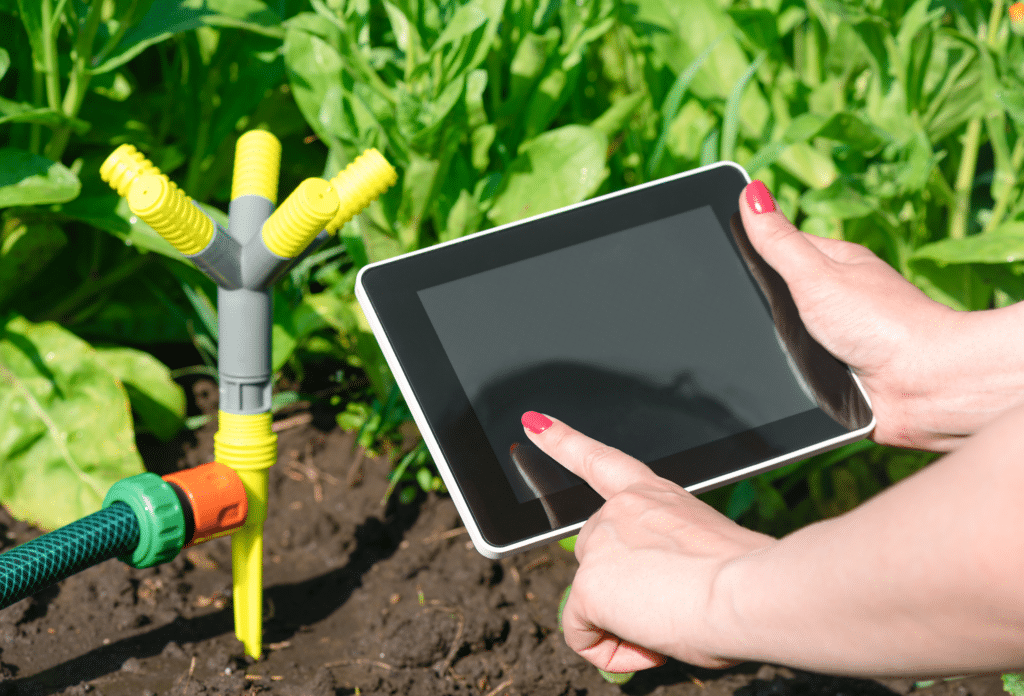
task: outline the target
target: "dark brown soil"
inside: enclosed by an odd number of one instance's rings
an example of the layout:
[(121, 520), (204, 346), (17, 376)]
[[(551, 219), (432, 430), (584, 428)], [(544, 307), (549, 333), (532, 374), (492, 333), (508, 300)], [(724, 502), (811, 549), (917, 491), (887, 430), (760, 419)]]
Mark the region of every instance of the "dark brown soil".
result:
[[(271, 507), (266, 525), (264, 654), (258, 662), (246, 658), (232, 631), (230, 542), (224, 538), (186, 551), (170, 564), (141, 571), (111, 560), (0, 612), (0, 696), (56, 694), (122, 695), (279, 694), (286, 696), (373, 694), (508, 696), (515, 694), (578, 696), (617, 694), (736, 696), (935, 694), (993, 696), (1003, 693), (998, 676), (976, 677), (924, 686), (907, 680), (885, 682), (832, 678), (751, 663), (725, 672), (704, 671), (676, 662), (638, 675), (623, 688), (605, 682), (595, 669), (566, 648), (556, 625), (557, 602), (574, 573), (575, 559), (556, 545), (500, 561), (486, 560), (473, 549), (449, 497), (425, 494), (410, 505), (380, 504), (387, 485), (388, 462), (361, 456), (348, 433), (318, 428), (319, 420), (295, 411), (280, 421), (280, 460), (271, 473)], [(145, 449), (147, 464), (158, 473), (211, 460), (214, 422), (166, 447)], [(0, 512), (0, 551), (40, 533)]]

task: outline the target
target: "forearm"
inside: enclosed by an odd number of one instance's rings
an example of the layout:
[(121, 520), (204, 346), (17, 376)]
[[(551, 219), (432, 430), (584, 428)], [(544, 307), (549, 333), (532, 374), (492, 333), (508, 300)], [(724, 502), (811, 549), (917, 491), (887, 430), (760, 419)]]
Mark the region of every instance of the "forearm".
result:
[(966, 439), (1011, 409), (1024, 404), (1024, 302), (1007, 308), (973, 312), (944, 311), (925, 332), (921, 345), (915, 346), (893, 371), (898, 377), (873, 386), (878, 390), (876, 411), (881, 425), (875, 439), (884, 444), (936, 451), (950, 451), (959, 447)]
[(1003, 418), (957, 451), (846, 515), (807, 527), (764, 549), (729, 563), (718, 576), (711, 606), (716, 651), (724, 657), (780, 663), (825, 672), (867, 675), (938, 675), (1024, 668), (1024, 507), (1020, 503), (1024, 485), (1024, 411), (1017, 410)]

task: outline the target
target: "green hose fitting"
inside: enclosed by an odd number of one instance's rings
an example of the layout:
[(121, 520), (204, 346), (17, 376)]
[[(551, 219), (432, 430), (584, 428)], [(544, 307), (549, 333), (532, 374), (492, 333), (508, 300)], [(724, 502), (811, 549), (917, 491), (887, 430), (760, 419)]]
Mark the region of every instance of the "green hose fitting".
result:
[(172, 486), (154, 473), (147, 472), (120, 480), (109, 489), (101, 507), (106, 508), (116, 502), (122, 502), (129, 506), (138, 519), (140, 533), (138, 545), (132, 553), (121, 556), (121, 560), (137, 568), (146, 568), (169, 561), (179, 553), (187, 541), (185, 517), (178, 497)]

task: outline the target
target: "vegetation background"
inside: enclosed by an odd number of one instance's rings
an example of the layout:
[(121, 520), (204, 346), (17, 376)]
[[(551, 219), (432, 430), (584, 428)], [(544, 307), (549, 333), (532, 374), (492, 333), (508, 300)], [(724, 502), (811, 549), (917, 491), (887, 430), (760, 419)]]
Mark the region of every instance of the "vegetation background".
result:
[[(367, 448), (394, 453), (393, 489), (406, 498), (443, 485), (408, 425), (409, 415), (353, 297), (354, 274), (367, 263), (722, 159), (733, 159), (770, 186), (784, 212), (806, 231), (865, 244), (934, 298), (962, 311), (998, 307), (1024, 299), (1024, 196), (1018, 185), (1024, 150), (1024, 46), (1000, 0), (687, 0), (278, 0), (0, 0), (0, 501), (19, 517), (51, 529), (93, 511), (112, 482), (143, 469), (134, 438), (141, 430), (165, 439), (190, 426), (180, 380), (195, 373), (216, 376), (217, 329), (214, 287), (149, 228), (98, 177), (99, 164), (119, 143), (132, 142), (216, 218), (227, 206), (235, 139), (247, 129), (266, 128), (283, 140), (282, 193), (308, 176), (333, 175), (367, 146), (378, 147), (400, 171), (400, 183), (296, 269), (275, 291), (274, 366), (286, 386), (327, 364), (336, 388), (315, 396), (279, 388), (275, 403), (321, 399)], [(930, 461), (930, 456), (860, 443), (704, 495), (743, 524), (776, 534), (845, 510)]]

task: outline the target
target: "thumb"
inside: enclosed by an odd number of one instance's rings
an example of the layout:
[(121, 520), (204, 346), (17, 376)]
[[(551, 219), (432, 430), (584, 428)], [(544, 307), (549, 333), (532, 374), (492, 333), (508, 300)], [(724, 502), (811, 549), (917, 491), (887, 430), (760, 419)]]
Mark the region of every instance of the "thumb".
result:
[(763, 182), (756, 180), (746, 186), (742, 194), (739, 207), (744, 228), (753, 247), (769, 265), (777, 271), (788, 284), (808, 274), (817, 275), (829, 258), (805, 235), (796, 228), (777, 207), (773, 198)]

